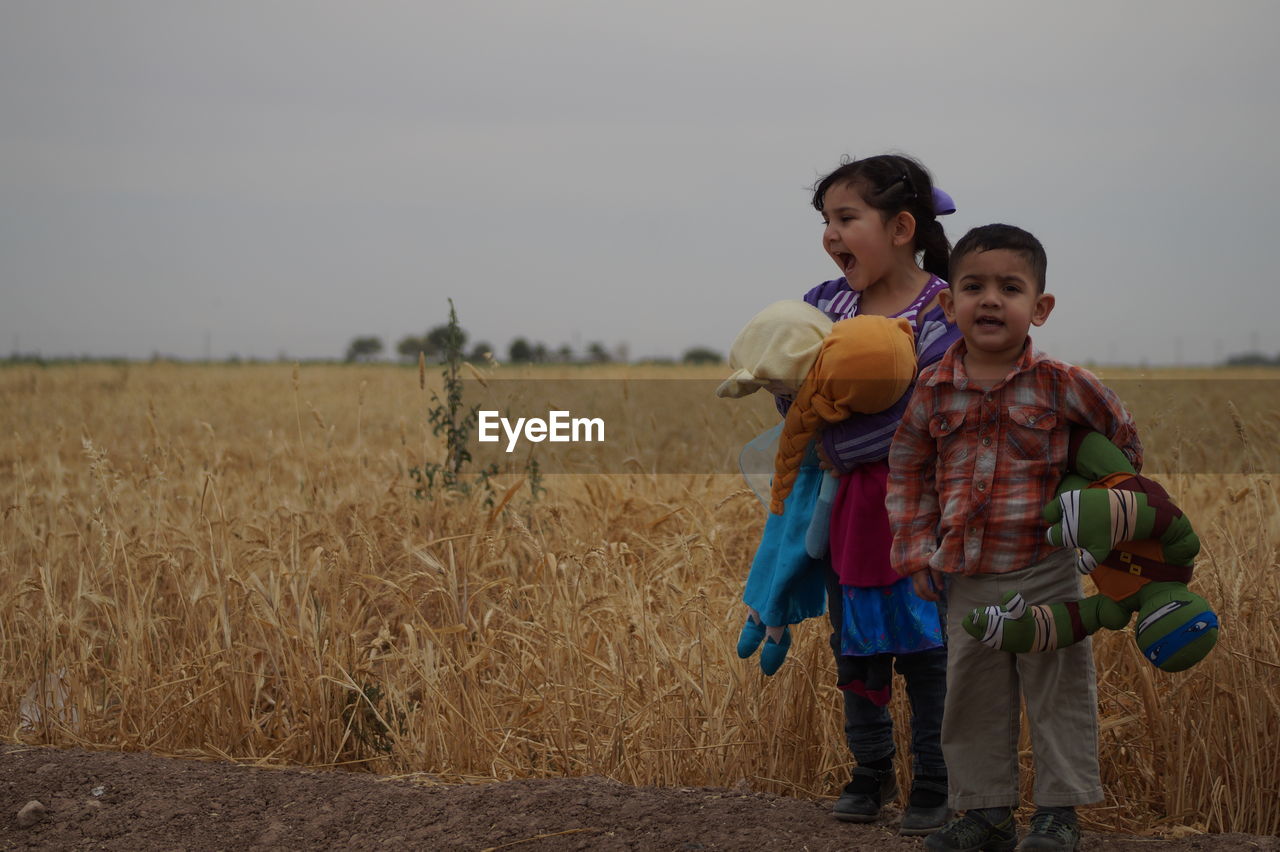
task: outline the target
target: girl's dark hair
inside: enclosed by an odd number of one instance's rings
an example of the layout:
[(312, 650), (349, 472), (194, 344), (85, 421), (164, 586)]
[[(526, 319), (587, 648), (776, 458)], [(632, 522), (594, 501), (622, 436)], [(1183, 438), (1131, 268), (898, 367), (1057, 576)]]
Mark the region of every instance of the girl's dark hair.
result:
[(903, 211), (909, 212), (916, 221), (915, 249), (923, 252), (922, 268), (943, 280), (947, 275), (951, 247), (942, 225), (934, 211), (933, 184), (930, 173), (914, 159), (901, 155), (878, 155), (845, 163), (821, 179), (813, 188), (812, 205), (819, 212), (823, 214), (826, 194), (834, 186), (854, 184), (867, 204), (880, 211), (885, 220)]

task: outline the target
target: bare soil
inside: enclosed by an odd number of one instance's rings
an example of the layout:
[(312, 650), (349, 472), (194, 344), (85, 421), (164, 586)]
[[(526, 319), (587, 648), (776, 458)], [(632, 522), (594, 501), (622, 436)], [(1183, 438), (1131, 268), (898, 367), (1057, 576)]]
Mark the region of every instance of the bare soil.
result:
[[(354, 773), (252, 768), (230, 764), (161, 758), (146, 753), (109, 753), (0, 745), (0, 849), (210, 850), (377, 849), (454, 850), (775, 850), (919, 849), (922, 842), (895, 834), (899, 811), (889, 807), (882, 823), (864, 826), (839, 823), (828, 815), (829, 804), (747, 791), (709, 788), (632, 788), (605, 778), (523, 780), (477, 785), (440, 785)], [(1241, 835), (1194, 835), (1175, 838), (1142, 838), (1086, 833), (1083, 849), (1280, 850), (1278, 838)], [(18, 814), (34, 799), (48, 810), (31, 807), (21, 821)]]

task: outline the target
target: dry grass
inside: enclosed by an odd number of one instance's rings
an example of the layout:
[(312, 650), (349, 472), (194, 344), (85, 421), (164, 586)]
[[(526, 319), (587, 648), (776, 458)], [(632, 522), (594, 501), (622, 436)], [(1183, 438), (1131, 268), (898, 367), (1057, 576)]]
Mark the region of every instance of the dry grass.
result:
[[(801, 626), (790, 662), (772, 679), (734, 656), (741, 587), (762, 522), (762, 509), (734, 475), (557, 476), (536, 505), (513, 475), (502, 480), (507, 501), (494, 510), (462, 494), (415, 497), (407, 469), (441, 453), (423, 425), (425, 396), (412, 369), (271, 366), (193, 367), (157, 366), (17, 368), (0, 371), (0, 720), (11, 738), (266, 763), (339, 766), (458, 779), (600, 774), (643, 785), (735, 784), (805, 796), (832, 795), (848, 776), (830, 660), (820, 625)], [(1127, 631), (1097, 641), (1107, 804), (1085, 813), (1095, 827), (1134, 831), (1175, 826), (1256, 833), (1280, 832), (1280, 578), (1280, 511), (1265, 454), (1275, 452), (1277, 410), (1243, 408), (1215, 445), (1177, 437), (1204, 431), (1195, 411), (1180, 412), (1163, 442), (1164, 481), (1196, 523), (1205, 545), (1196, 586), (1222, 615), (1223, 639), (1205, 663), (1182, 675), (1163, 675), (1141, 660)], [(1170, 418), (1167, 406), (1133, 401), (1143, 423)], [(1224, 400), (1203, 400), (1204, 410), (1226, 411)]]

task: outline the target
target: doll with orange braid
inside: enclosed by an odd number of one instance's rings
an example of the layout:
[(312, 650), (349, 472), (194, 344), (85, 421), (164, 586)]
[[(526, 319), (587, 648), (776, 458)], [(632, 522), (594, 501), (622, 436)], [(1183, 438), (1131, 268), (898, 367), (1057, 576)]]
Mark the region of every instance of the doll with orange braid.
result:
[(823, 529), (830, 507), (817, 500), (824, 477), (817, 460), (816, 441), (823, 425), (844, 421), (854, 413), (877, 413), (896, 403), (910, 387), (915, 371), (914, 340), (907, 320), (867, 315), (832, 323), (821, 311), (801, 301), (788, 300), (768, 306), (750, 321), (732, 345), (729, 362), (739, 369), (716, 390), (720, 397), (742, 397), (763, 387), (793, 397), (778, 442), (769, 501), (770, 515), (747, 580), (744, 598), (749, 613), (738, 645), (739, 656), (749, 657), (762, 645), (760, 664), (765, 674), (773, 674), (784, 661), (791, 639), (789, 625), (823, 615), (825, 610), (825, 535), (813, 535), (813, 527)]

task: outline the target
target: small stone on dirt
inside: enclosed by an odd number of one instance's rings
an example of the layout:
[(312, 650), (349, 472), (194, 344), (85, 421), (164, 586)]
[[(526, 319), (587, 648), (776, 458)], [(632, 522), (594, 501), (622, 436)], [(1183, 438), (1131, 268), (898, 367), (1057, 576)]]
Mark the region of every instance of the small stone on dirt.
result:
[(41, 821), (48, 812), (48, 808), (37, 800), (32, 800), (22, 807), (17, 814), (17, 825), (22, 828), (28, 828)]

